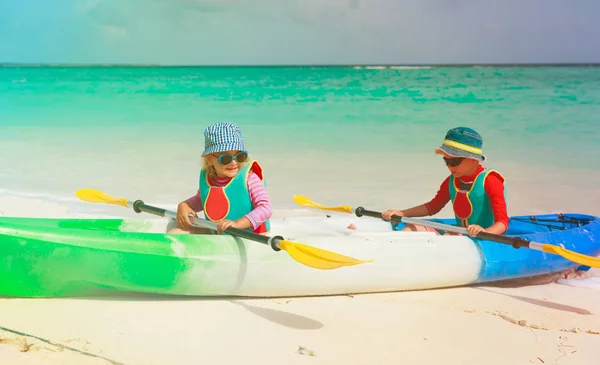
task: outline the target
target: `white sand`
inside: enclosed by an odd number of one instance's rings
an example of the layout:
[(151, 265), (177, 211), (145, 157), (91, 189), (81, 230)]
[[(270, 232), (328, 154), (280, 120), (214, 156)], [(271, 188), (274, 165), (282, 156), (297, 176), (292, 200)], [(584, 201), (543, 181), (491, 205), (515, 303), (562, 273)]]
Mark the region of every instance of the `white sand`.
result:
[(40, 364), (57, 365), (70, 364), (93, 365), (100, 365), (111, 364), (111, 362), (95, 356), (85, 354), (72, 350), (67, 349), (59, 345), (52, 344), (24, 335), (17, 335), (8, 331), (0, 330), (0, 360), (3, 365), (35, 365)]
[[(512, 287), (506, 284), (499, 286), (484, 286), (425, 291), (348, 296), (282, 299), (228, 300), (207, 300), (138, 296), (114, 300), (58, 299), (49, 300), (0, 299), (0, 323), (5, 327), (32, 334), (125, 364), (191, 364), (208, 363), (231, 364), (387, 364), (410, 363), (478, 364), (598, 364), (600, 360), (600, 290), (578, 288), (555, 284)], [(0, 333), (5, 343), (0, 344), (0, 364), (110, 364), (106, 361), (67, 350), (57, 353), (55, 347), (37, 341), (27, 352), (18, 352), (22, 345), (14, 334)]]

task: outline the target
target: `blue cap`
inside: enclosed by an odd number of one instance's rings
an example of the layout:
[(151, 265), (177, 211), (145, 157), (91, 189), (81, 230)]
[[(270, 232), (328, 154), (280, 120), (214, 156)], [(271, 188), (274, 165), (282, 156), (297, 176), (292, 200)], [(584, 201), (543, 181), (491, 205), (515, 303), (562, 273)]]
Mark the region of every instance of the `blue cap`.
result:
[(482, 149), (483, 141), (481, 136), (473, 129), (466, 127), (456, 127), (448, 131), (446, 135), (443, 143), (440, 147), (435, 149), (435, 153), (440, 154), (443, 152), (451, 156), (475, 159), (482, 162), (487, 158), (482, 153)]
[(227, 122), (218, 122), (206, 128), (204, 132), (205, 140), (205, 149), (201, 156), (217, 152), (230, 151), (246, 151), (244, 143), (243, 134), (240, 128), (235, 124)]

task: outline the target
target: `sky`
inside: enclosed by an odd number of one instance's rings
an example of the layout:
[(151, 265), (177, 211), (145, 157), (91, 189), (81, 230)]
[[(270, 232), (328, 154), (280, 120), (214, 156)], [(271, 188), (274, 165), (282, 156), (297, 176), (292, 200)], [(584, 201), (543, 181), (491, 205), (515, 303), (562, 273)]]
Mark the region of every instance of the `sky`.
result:
[(51, 0), (0, 0), (0, 63), (123, 63), (177, 65), (368, 64), (541, 63), (600, 63), (600, 0)]

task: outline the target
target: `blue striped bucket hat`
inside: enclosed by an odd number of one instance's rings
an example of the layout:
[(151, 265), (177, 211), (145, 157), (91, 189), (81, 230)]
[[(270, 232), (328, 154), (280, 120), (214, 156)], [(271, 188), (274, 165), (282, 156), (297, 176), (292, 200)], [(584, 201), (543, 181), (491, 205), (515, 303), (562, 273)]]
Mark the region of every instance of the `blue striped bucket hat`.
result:
[(483, 153), (482, 149), (483, 143), (482, 137), (473, 129), (465, 127), (456, 127), (448, 131), (441, 146), (435, 149), (435, 154), (441, 154), (445, 153), (451, 156), (456, 157), (470, 158), (482, 162), (487, 158), (481, 153)]
[(205, 149), (202, 156), (217, 152), (230, 151), (238, 150), (239, 151), (246, 151), (243, 134), (240, 128), (235, 124), (227, 122), (218, 122), (207, 127), (204, 132), (205, 140)]

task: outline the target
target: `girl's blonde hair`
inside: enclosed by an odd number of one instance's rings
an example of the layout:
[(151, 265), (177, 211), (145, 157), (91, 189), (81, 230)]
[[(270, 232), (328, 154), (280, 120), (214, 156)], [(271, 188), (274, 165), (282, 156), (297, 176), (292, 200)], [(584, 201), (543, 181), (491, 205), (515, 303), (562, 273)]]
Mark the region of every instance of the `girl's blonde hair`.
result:
[[(211, 177), (217, 177), (217, 174), (215, 169), (213, 165), (209, 163), (208, 157), (211, 155), (206, 155), (201, 159), (203, 159), (202, 168), (202, 170), (206, 171), (206, 174)], [(251, 155), (248, 153), (247, 159), (243, 162), (237, 164), (240, 166), (240, 170), (245, 164), (251, 162)]]

